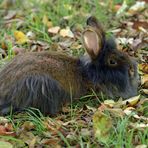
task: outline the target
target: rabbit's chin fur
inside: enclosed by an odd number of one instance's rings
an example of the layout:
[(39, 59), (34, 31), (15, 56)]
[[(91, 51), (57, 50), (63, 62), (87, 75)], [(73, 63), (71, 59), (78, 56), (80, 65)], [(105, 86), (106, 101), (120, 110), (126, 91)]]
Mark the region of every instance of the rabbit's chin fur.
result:
[(101, 64), (96, 64), (91, 60), (89, 56), (86, 55), (80, 59), (81, 71), (84, 78), (89, 79), (92, 84), (93, 82), (94, 90), (97, 91), (102, 92), (106, 95), (112, 98), (116, 99), (116, 97), (122, 97), (123, 99), (131, 97), (137, 95), (138, 81), (139, 79), (137, 71), (137, 63), (133, 60), (131, 58), (131, 63), (133, 64), (134, 70), (134, 76), (131, 78), (128, 73), (127, 67), (125, 66), (124, 68), (124, 66), (120, 69), (114, 70), (108, 69), (104, 66), (103, 68)]

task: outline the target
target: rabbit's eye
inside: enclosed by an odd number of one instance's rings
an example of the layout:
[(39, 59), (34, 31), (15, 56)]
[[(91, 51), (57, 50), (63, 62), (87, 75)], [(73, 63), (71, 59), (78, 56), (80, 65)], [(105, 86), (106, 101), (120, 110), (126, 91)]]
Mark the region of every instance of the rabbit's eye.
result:
[(115, 59), (108, 59), (108, 64), (111, 66), (117, 66), (118, 63), (117, 62)]

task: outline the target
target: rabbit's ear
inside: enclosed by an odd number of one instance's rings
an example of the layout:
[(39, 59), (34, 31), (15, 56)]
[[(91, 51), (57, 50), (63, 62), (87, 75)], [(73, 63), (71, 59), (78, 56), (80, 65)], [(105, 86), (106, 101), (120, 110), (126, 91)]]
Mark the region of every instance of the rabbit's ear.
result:
[(92, 16), (90, 16), (87, 20), (86, 24), (89, 26), (90, 26), (95, 29), (95, 30), (97, 33), (101, 34), (102, 37), (105, 38), (105, 33), (101, 24), (97, 19), (96, 17)]
[(86, 48), (87, 52), (92, 59), (95, 59), (98, 55), (102, 47), (102, 36), (97, 33), (94, 29), (89, 27), (90, 28), (88, 28), (84, 31), (82, 36), (84, 47)]

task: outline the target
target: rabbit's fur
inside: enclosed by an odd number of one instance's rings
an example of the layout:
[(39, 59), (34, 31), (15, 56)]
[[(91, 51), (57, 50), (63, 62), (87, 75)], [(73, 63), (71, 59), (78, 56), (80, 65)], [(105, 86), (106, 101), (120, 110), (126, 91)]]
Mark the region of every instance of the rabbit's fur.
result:
[(95, 91), (103, 91), (108, 95), (112, 97), (120, 96), (126, 98), (131, 96), (136, 95), (138, 84), (138, 78), (136, 62), (130, 57), (124, 53), (116, 49), (116, 45), (113, 39), (106, 39), (105, 34), (101, 26), (98, 22), (95, 17), (90, 17), (87, 21), (87, 27), (82, 35), (83, 42), (85, 47), (88, 54), (80, 58), (70, 57), (61, 53), (47, 52), (41, 52), (27, 53), (18, 55), (11, 61), (10, 61), (0, 73), (0, 114), (4, 114), (9, 113), (11, 106), (13, 110), (21, 110), (27, 107), (34, 107), (40, 109), (42, 113), (54, 115), (60, 110), (62, 105), (64, 105), (72, 99), (74, 98), (78, 98), (89, 93), (90, 89), (92, 89)]

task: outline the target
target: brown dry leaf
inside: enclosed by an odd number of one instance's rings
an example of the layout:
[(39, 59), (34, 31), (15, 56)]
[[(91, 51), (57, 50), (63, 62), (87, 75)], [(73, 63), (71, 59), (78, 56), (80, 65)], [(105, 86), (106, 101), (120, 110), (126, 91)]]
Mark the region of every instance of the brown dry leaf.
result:
[(73, 132), (69, 133), (66, 137), (66, 140), (67, 138), (69, 142), (76, 142), (77, 141), (77, 137), (76, 134), (75, 134)]
[(27, 37), (23, 32), (19, 31), (15, 31), (14, 34), (14, 36), (18, 44), (23, 44), (29, 41)]
[(87, 128), (82, 128), (80, 134), (81, 132), (81, 136), (85, 139), (87, 139), (91, 137), (91, 131)]
[(102, 112), (108, 108), (104, 103), (101, 103), (101, 104), (98, 109), (98, 110)]
[(148, 74), (148, 63), (143, 63), (138, 65), (140, 71), (142, 71), (144, 73)]
[(37, 141), (37, 138), (35, 137), (30, 141), (29, 146), (29, 148), (35, 148), (35, 145)]
[(95, 134), (95, 138), (96, 137), (98, 141), (105, 143), (109, 140), (110, 134), (111, 129), (113, 125), (111, 118), (103, 113), (104, 112), (98, 111), (94, 114), (93, 119), (93, 126)]
[(62, 128), (62, 123), (64, 122), (60, 121), (58, 122), (53, 120), (50, 118), (48, 118), (44, 123), (45, 126), (48, 131), (51, 131), (49, 132), (53, 135), (57, 135), (58, 133)]
[(15, 136), (15, 134), (12, 130), (10, 126), (9, 128), (8, 124), (7, 126), (3, 125), (0, 125), (0, 135), (14, 136)]
[(9, 13), (4, 17), (4, 20), (8, 20), (13, 19), (16, 15), (16, 11), (12, 10), (11, 10), (7, 12)]
[(125, 115), (122, 109), (118, 108), (113, 108), (111, 109), (107, 109), (107, 112), (108, 110), (110, 114), (114, 117), (121, 117), (121, 118)]
[(43, 139), (41, 142), (41, 144), (53, 146), (56, 148), (57, 147), (59, 142), (60, 142), (60, 139), (56, 138), (52, 138), (50, 139)]
[(34, 129), (35, 129), (35, 125), (31, 122), (29, 121), (25, 121), (22, 126), (22, 128), (25, 130), (29, 130), (27, 131)]
[(141, 84), (143, 88), (148, 89), (148, 74), (144, 74), (146, 75), (141, 76)]
[(121, 9), (121, 6), (123, 5), (117, 4), (115, 5), (114, 6), (113, 11), (116, 12), (120, 9)]
[(133, 27), (132, 25), (133, 29), (139, 30), (140, 27), (144, 27), (142, 28), (148, 29), (148, 22), (140, 21), (134, 21), (133, 23)]
[(114, 102), (109, 100), (105, 102), (104, 100), (105, 103), (100, 104), (102, 105), (98, 108), (98, 110), (103, 112), (104, 111), (109, 111), (110, 114), (116, 117), (123, 117), (124, 115), (124, 113), (122, 109), (121, 110), (122, 104), (122, 100), (120, 100), (117, 102), (112, 103)]
[(32, 143), (32, 139), (36, 138), (35, 137), (33, 133), (32, 132), (28, 132), (24, 131), (20, 134), (20, 139), (22, 139), (25, 143), (29, 144), (28, 145)]
[(66, 29), (62, 29), (60, 30), (60, 34), (63, 38), (64, 37), (74, 38), (74, 35), (68, 26)]
[(49, 28), (51, 28), (53, 25), (51, 21), (50, 22), (47, 15), (44, 15), (43, 18), (42, 23), (43, 21), (43, 24)]
[(0, 8), (1, 8), (7, 9), (11, 6), (16, 2), (14, 0), (3, 0), (1, 4), (0, 3)]
[(71, 39), (67, 39), (63, 41), (58, 43), (60, 46), (61, 47), (64, 49), (67, 49), (69, 46), (70, 48), (73, 42)]
[(1, 48), (5, 50), (9, 49), (8, 48), (8, 46), (5, 41), (2, 41), (1, 44)]
[(59, 32), (60, 28), (59, 26), (54, 26), (56, 27), (52, 27), (48, 29), (48, 33), (51, 34), (57, 34)]

